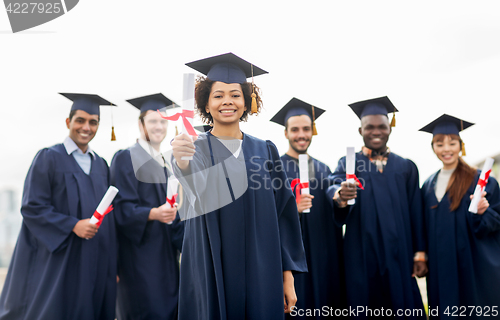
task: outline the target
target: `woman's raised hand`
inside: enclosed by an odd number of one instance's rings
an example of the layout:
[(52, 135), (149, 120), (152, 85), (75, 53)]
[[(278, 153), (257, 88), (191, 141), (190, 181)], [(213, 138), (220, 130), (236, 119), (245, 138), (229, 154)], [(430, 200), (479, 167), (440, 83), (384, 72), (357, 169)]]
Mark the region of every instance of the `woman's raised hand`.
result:
[(189, 165), (189, 160), (182, 160), (182, 157), (187, 157), (195, 155), (195, 148), (194, 143), (198, 136), (191, 136), (184, 133), (178, 135), (172, 140), (171, 144), (173, 152), (173, 155), (177, 163), (178, 167), (182, 170), (186, 169)]

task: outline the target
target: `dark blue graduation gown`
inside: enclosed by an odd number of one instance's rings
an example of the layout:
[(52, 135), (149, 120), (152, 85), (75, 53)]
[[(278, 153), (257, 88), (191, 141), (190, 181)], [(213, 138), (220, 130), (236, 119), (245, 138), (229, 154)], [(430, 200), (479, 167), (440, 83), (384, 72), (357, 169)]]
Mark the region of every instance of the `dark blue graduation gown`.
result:
[[(327, 165), (315, 159), (310, 157), (314, 170), (314, 177), (310, 177), (310, 194), (314, 196), (310, 213), (304, 213), (300, 215), (303, 242), (307, 260), (308, 272), (294, 275), (295, 288), (298, 300), (296, 305), (297, 309), (320, 309), (324, 306), (340, 309), (345, 308), (345, 294), (342, 230), (334, 222), (330, 205), (326, 196), (325, 191), (328, 186), (328, 176), (332, 173)], [(286, 154), (281, 157), (289, 181), (299, 177), (298, 159), (296, 159)], [(293, 319), (301, 317), (288, 315), (287, 318)]]
[[(182, 173), (173, 159), (173, 170), (183, 185), (189, 210), (199, 210), (209, 204), (216, 197), (230, 193), (233, 202), (205, 214), (196, 216), (196, 212), (187, 212), (188, 217), (197, 216), (186, 220), (181, 267), (179, 310), (179, 319), (283, 319), (283, 271), (288, 270), (303, 272), (307, 270), (297, 211), (277, 149), (273, 143), (244, 134), (241, 152), (234, 166), (226, 166), (221, 164), (232, 155), (211, 133), (201, 134), (195, 143), (197, 149), (189, 168)], [(188, 191), (196, 193), (198, 197), (189, 199)], [(203, 171), (208, 168), (213, 169), (217, 165), (221, 171)], [(248, 188), (241, 190), (239, 186), (248, 182)], [(199, 172), (202, 176), (190, 175)], [(245, 181), (238, 181), (243, 176)]]
[(345, 180), (345, 157), (341, 158), (335, 171), (330, 177), (331, 186), (327, 191), (327, 196), (334, 209), (334, 217), (337, 223), (346, 225), (344, 240), (345, 266), (348, 303), (351, 307), (364, 306), (370, 308), (391, 308), (395, 315), (397, 309), (423, 308), (421, 296), (415, 279), (411, 277), (413, 270), (413, 257), (415, 252), (425, 250), (424, 224), (417, 166), (411, 161), (390, 152), (383, 174), (379, 172), (374, 164), (360, 152), (356, 154), (356, 175), (364, 186), (364, 190), (358, 189), (356, 204), (342, 209), (333, 204), (333, 197), (341, 182)]
[[(486, 197), (490, 205), (483, 215), (473, 214), (468, 211), (470, 203), (470, 196), (473, 192), (479, 177), (479, 172), (468, 190), (462, 199), (460, 206), (454, 211), (450, 213), (450, 203), (447, 192), (439, 203), (435, 195), (435, 185), (439, 171), (427, 178), (422, 188), (422, 192), (428, 240), (428, 256), (429, 272), (427, 278), (427, 290), (430, 310), (438, 308), (439, 316), (430, 318), (449, 318), (443, 314), (447, 308), (450, 314), (457, 310), (452, 307), (483, 306), (483, 316), (486, 310), (490, 308), (489, 315), (484, 317), (489, 319), (494, 318), (491, 306), (497, 306), (497, 312), (500, 307), (500, 198), (498, 182), (490, 176), (486, 189)], [(470, 307), (464, 314), (470, 319), (477, 315), (476, 310), (471, 314)], [(454, 314), (458, 315), (462, 312), (463, 308)]]
[(83, 319), (115, 319), (116, 281), (116, 234), (113, 213), (105, 217), (96, 236), (89, 240), (81, 239), (71, 231), (79, 219), (91, 218), (109, 185), (109, 173), (107, 163), (98, 156), (92, 162), (90, 174), (85, 174), (72, 155), (68, 155), (63, 145), (59, 144), (52, 147), (41, 150), (36, 156), (29, 170), (24, 187), (21, 212), (23, 221), (17, 244), (14, 251), (0, 301), (0, 319), (52, 320)]
[(117, 319), (175, 319), (177, 315), (177, 309), (179, 278), (179, 253), (181, 249), (183, 233), (183, 225), (178, 216), (171, 226), (157, 221), (148, 221), (149, 213), (152, 208), (161, 206), (166, 203), (167, 169), (159, 165), (137, 142), (132, 148), (118, 151), (113, 158), (110, 171), (112, 184), (116, 186), (120, 191), (115, 199), (115, 216), (118, 232), (119, 245), (118, 266), (118, 273), (120, 280), (118, 284), (117, 309)]

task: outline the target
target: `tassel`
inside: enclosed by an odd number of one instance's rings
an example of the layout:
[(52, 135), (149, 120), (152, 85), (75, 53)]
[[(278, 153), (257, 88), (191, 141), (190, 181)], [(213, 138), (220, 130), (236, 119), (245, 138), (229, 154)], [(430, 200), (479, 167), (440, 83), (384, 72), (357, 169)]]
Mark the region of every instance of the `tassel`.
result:
[(178, 132), (178, 129), (176, 125), (175, 128), (175, 135), (176, 137), (179, 133)]
[[(461, 140), (461, 146), (462, 156), (466, 156), (465, 145), (463, 141), (464, 140), (459, 139)], [(459, 131), (463, 131), (463, 120), (461, 120), (461, 130)]]
[(111, 120), (112, 128), (111, 137), (111, 141), (116, 141), (116, 136), (114, 131), (113, 118), (113, 108), (111, 108)]
[(310, 106), (312, 107), (312, 136), (317, 135), (317, 131), (315, 123), (315, 113), (314, 106)]
[(396, 126), (395, 112), (393, 112), (393, 117), (391, 121), (390, 126), (391, 128)]
[(258, 111), (258, 109), (256, 99), (256, 94), (254, 93), (251, 94), (252, 99), (251, 108), (251, 114), (257, 113)]
[(251, 63), (251, 68), (252, 86), (252, 91), (251, 98), (252, 96), (251, 109), (251, 113), (249, 114), (253, 114), (258, 113), (258, 108), (256, 100), (255, 87), (254, 83), (253, 70), (253, 66)]

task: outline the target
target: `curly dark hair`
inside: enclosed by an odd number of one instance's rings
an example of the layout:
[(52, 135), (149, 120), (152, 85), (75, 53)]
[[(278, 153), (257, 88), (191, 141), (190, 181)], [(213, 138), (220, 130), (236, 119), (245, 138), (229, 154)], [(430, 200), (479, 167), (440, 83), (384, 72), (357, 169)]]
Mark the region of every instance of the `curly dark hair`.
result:
[[(199, 76), (196, 80), (195, 91), (195, 95), (196, 107), (199, 114), (203, 122), (209, 124), (213, 124), (213, 119), (211, 114), (206, 112), (206, 107), (208, 103), (212, 86), (215, 81), (213, 81), (203, 76)], [(248, 82), (244, 82), (241, 86), (243, 93), (245, 104), (246, 109), (240, 119), (240, 121), (247, 121), (249, 113), (251, 112), (252, 92), (252, 83)], [(260, 89), (254, 84), (254, 91), (256, 95), (257, 109), (258, 109), (257, 114), (261, 112), (262, 106), (262, 101), (260, 95)]]

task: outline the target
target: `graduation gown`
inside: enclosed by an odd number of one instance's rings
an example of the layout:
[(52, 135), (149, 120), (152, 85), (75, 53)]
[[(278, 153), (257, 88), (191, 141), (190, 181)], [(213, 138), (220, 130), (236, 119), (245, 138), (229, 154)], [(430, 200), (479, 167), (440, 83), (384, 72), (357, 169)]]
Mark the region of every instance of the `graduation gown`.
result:
[(83, 319), (115, 319), (116, 281), (116, 234), (113, 213), (105, 217), (96, 235), (90, 240), (79, 238), (72, 230), (78, 221), (92, 216), (109, 185), (109, 175), (107, 163), (97, 155), (92, 161), (90, 175), (85, 174), (72, 155), (68, 155), (62, 143), (42, 150), (36, 156), (28, 172), (24, 187), (21, 211), (23, 222), (0, 300), (0, 319), (52, 320)]
[(479, 177), (479, 171), (456, 211), (450, 212), (450, 203), (447, 192), (439, 203), (435, 195), (435, 186), (439, 171), (427, 178), (422, 188), (422, 192), (428, 240), (428, 258), (429, 272), (427, 276), (427, 291), (430, 310), (435, 309), (430, 318), (449, 318), (444, 312), (459, 314), (464, 310), (456, 307), (479, 306), (483, 307), (482, 313), (471, 312), (471, 307), (464, 313), (469, 320), (480, 314), (486, 319), (495, 318), (492, 307), (500, 308), (500, 196), (498, 182), (491, 176), (485, 189), (490, 207), (481, 215), (470, 213), (468, 209), (471, 201), (469, 196), (473, 193)]
[(297, 211), (276, 147), (272, 142), (257, 139), (247, 134), (243, 135), (242, 149), (237, 159), (210, 133), (200, 135), (195, 143), (196, 152), (185, 172), (179, 169), (173, 158), (173, 171), (183, 186), (186, 197), (184, 204), (187, 213), (181, 270), (179, 309), (179, 319), (283, 319), (283, 271), (288, 270), (303, 272), (307, 270)]
[(183, 229), (183, 224), (177, 215), (173, 223), (169, 225), (156, 221), (148, 221), (149, 214), (151, 209), (166, 204), (166, 189), (168, 176), (167, 169), (159, 164), (137, 143), (128, 149), (118, 151), (113, 158), (110, 171), (112, 184), (116, 186), (120, 191), (114, 201), (114, 209), (119, 241), (118, 270), (119, 277), (117, 303), (117, 319), (175, 319), (177, 315), (177, 308), (179, 277), (179, 254), (182, 245)]
[[(295, 275), (294, 281), (297, 298), (296, 309), (320, 309), (324, 306), (340, 309), (345, 308), (345, 294), (342, 229), (334, 223), (331, 207), (326, 197), (325, 191), (328, 186), (328, 176), (332, 173), (327, 165), (311, 157), (309, 161), (310, 170), (310, 194), (314, 196), (310, 213), (304, 213), (300, 215), (300, 220), (303, 242), (307, 260), (308, 272)], [(280, 157), (289, 180), (299, 178), (299, 168), (297, 159), (286, 154)], [(301, 317), (288, 315), (286, 317), (292, 319)]]
[[(345, 266), (348, 303), (351, 307), (364, 306), (373, 309), (377, 308), (392, 309), (395, 315), (397, 309), (423, 309), (423, 305), (418, 287), (415, 279), (411, 277), (413, 270), (413, 256), (416, 251), (425, 251), (424, 223), (419, 185), (418, 170), (414, 163), (391, 152), (388, 157), (383, 173), (379, 172), (374, 164), (360, 152), (356, 154), (356, 168), (355, 173), (365, 190), (358, 189), (356, 203), (345, 208), (337, 208), (332, 199), (341, 182), (345, 180), (346, 157), (341, 158), (335, 171), (330, 177), (331, 186), (327, 189), (327, 196), (333, 207), (335, 221), (340, 225), (346, 224), (346, 231), (344, 237)], [(424, 313), (422, 319), (426, 319)]]

